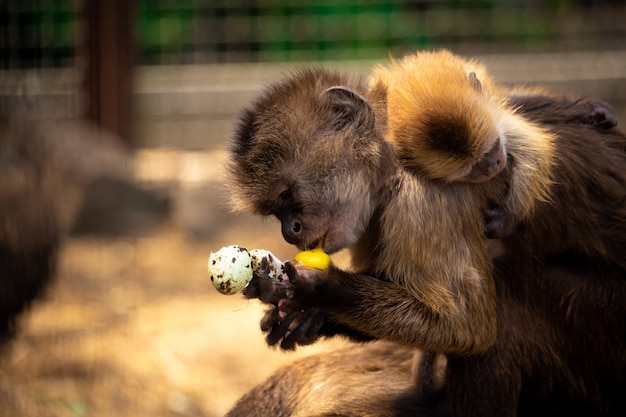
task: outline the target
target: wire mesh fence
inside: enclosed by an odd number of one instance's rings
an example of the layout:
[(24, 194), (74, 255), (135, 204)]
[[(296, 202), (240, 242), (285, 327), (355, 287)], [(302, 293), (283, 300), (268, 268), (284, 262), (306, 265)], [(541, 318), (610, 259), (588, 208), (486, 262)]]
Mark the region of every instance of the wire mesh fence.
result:
[(241, 62), (260, 61), (372, 59), (417, 48), (446, 47), (460, 48), (470, 52), (534, 52), (557, 48), (562, 50), (595, 49), (623, 43), (626, 28), (622, 22), (626, 8), (619, 2), (458, 0), (454, 1), (358, 0), (305, 1), (273, 0), (239, 1), (218, 0), (214, 1), (188, 0), (177, 2), (163, 0), (141, 2), (140, 12), (143, 63), (150, 64), (203, 62)]
[[(431, 0), (419, 1), (397, 0), (329, 0), (251, 0), (138, 0), (136, 6), (136, 35), (140, 46), (138, 63), (151, 65), (172, 64), (242, 62), (274, 62), (278, 61), (374, 59), (419, 48), (448, 47), (472, 53), (526, 52), (611, 49), (624, 47), (626, 7), (622, 1), (614, 0), (585, 1), (581, 0)], [(0, 4), (0, 61), (3, 69), (15, 68), (65, 67), (73, 65), (81, 2), (73, 0), (7, 0)]]
[[(551, 82), (566, 91), (599, 96), (621, 109), (625, 100), (623, 76), (614, 74), (622, 68), (612, 60), (608, 68), (600, 68), (597, 62), (583, 62), (604, 52), (619, 57), (626, 47), (626, 3), (616, 0), (504, 0), (385, 0), (302, 0), (135, 0), (134, 30), (137, 41), (137, 115), (138, 143), (147, 146), (162, 145), (196, 147), (208, 140), (201, 132), (216, 132), (211, 137), (223, 137), (235, 112), (271, 75), (257, 79), (255, 74), (284, 69), (281, 63), (308, 62), (345, 63), (360, 62), (363, 69), (372, 62), (418, 49), (446, 47), (462, 54), (490, 56), (498, 78), (513, 82)], [(20, 94), (37, 97), (38, 103), (63, 116), (79, 116), (84, 113), (84, 101), (81, 95), (84, 65), (79, 41), (84, 20), (82, 2), (74, 0), (6, 0), (0, 3), (0, 96)], [(526, 55), (522, 69), (497, 56)], [(163, 134), (162, 125), (176, 126), (177, 135)], [(265, 70), (258, 70), (264, 64), (272, 64)], [(559, 65), (559, 60), (570, 66)]]

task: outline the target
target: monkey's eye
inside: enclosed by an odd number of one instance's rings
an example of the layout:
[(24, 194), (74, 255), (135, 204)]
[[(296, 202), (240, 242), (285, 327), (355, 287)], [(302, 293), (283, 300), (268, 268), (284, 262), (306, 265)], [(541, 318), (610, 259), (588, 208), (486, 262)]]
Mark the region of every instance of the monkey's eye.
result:
[(289, 189), (288, 189), (281, 192), (278, 197), (278, 202), (281, 204), (283, 204), (291, 200), (292, 200), (293, 196), (292, 191)]
[(286, 207), (292, 206), (294, 204), (293, 193), (291, 189), (287, 188), (279, 193), (273, 197), (268, 198), (267, 200), (262, 203), (260, 209), (259, 207), (259, 212), (264, 215), (276, 215), (280, 212)]

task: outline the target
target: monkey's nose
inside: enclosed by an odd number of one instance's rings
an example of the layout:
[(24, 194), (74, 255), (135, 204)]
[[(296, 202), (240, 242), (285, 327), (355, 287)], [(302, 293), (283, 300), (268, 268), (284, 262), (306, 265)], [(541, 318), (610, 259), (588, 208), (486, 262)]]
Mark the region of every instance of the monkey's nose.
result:
[(285, 240), (286, 241), (291, 244), (297, 244), (300, 240), (301, 235), (303, 230), (302, 223), (296, 219), (289, 222), (282, 222), (282, 233)]

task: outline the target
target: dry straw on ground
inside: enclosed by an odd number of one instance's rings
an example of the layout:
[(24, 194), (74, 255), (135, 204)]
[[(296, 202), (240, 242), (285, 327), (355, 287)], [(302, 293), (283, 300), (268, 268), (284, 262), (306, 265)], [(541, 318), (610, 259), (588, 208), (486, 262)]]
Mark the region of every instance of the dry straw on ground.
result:
[(245, 300), (239, 296), (222, 296), (211, 285), (205, 272), (209, 251), (231, 243), (271, 249), (281, 256), (289, 257), (295, 252), (274, 235), (274, 225), (251, 225), (247, 227), (238, 227), (214, 241), (191, 241), (175, 230), (162, 230), (140, 238), (109, 239), (71, 238), (62, 249), (56, 283), (23, 319), (21, 334), (3, 353), (0, 364), (0, 416), (90, 416), (222, 416), (240, 395), (270, 374), (272, 370), (301, 356), (324, 349), (337, 342), (319, 344), (290, 354), (268, 348), (258, 327), (263, 308), (258, 302)]

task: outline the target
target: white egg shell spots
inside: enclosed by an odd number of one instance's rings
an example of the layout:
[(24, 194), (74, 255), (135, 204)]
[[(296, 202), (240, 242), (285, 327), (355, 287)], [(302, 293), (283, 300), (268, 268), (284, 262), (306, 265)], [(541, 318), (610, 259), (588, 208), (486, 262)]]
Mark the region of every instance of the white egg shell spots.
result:
[(252, 258), (247, 249), (236, 245), (221, 248), (218, 252), (211, 253), (208, 263), (208, 273), (213, 284), (220, 293), (228, 295), (236, 294), (247, 286), (253, 275), (252, 262)]

